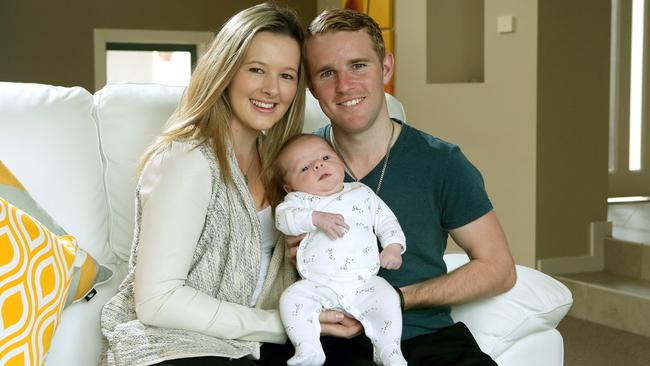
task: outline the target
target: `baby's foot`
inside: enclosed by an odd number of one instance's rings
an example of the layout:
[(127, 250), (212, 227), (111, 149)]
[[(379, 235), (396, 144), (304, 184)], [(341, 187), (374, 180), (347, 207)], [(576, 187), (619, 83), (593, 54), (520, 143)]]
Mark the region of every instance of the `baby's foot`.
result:
[(320, 366), (324, 364), (326, 358), (322, 348), (316, 349), (312, 347), (306, 346), (298, 347), (293, 357), (287, 361), (287, 365), (292, 366)]
[[(378, 365), (387, 366), (403, 366), (408, 364), (402, 354), (401, 350), (398, 346), (391, 349), (385, 349), (380, 352), (374, 351), (374, 360)], [(378, 353), (381, 355), (378, 358)]]

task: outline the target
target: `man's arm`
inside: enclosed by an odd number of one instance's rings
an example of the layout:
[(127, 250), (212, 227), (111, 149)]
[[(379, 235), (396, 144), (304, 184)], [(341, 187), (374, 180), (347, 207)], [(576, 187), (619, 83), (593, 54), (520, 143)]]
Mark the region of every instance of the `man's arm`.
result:
[(471, 223), (458, 228), (450, 230), (450, 234), (458, 245), (468, 254), (470, 261), (452, 272), (445, 275), (422, 282), (403, 287), (402, 291), (404, 295), (406, 309), (429, 308), (427, 307), (464, 303), (472, 300), (496, 295), (507, 291), (514, 286), (516, 279), (516, 273), (513, 259), (507, 244), (506, 238), (495, 212), (491, 211)]

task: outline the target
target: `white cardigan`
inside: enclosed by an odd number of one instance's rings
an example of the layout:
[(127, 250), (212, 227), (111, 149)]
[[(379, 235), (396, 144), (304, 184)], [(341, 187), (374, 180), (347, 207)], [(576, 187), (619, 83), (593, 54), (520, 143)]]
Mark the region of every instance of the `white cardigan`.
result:
[(195, 148), (189, 143), (174, 142), (168, 149), (156, 155), (143, 171), (137, 191), (138, 217), (129, 273), (115, 297), (107, 303), (102, 313), (102, 331), (108, 341), (107, 361), (112, 364), (145, 365), (168, 359), (208, 355), (238, 358), (249, 354), (259, 357), (259, 342), (284, 343), (286, 338), (277, 310), (277, 300), (283, 289), (295, 280), (295, 272), (284, 256), (284, 240), (278, 240), (256, 308), (248, 307), (256, 284), (260, 262), (260, 227), (253, 201), (232, 154), (230, 160), (235, 187), (228, 187), (221, 179), (213, 152), (206, 146)]

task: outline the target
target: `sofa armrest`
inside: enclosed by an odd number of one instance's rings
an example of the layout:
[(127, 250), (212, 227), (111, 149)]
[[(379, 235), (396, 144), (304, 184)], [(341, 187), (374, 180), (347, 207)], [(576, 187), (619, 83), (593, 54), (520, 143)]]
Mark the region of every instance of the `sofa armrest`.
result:
[[(495, 359), (516, 342), (532, 334), (543, 332), (555, 328), (560, 321), (568, 312), (573, 302), (571, 293), (562, 283), (543, 273), (528, 267), (516, 265), (517, 281), (514, 287), (508, 292), (489, 298), (452, 307), (451, 314), (454, 321), (461, 321), (466, 324), (476, 339), (481, 349)], [(448, 271), (452, 271), (470, 260), (465, 254), (447, 254), (444, 258), (448, 267)]]
[(562, 337), (556, 329), (551, 329), (541, 332), (536, 332), (519, 340), (506, 350), (498, 357), (493, 360), (500, 366), (518, 366), (522, 365), (531, 366), (562, 366), (564, 363), (564, 346)]

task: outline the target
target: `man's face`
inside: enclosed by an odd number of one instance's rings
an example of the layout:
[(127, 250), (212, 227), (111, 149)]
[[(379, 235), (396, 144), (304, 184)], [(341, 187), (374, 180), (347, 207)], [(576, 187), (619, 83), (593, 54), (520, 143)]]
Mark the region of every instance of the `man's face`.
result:
[(376, 120), (383, 118), (389, 119), (383, 88), (385, 82), (389, 81), (392, 75), (393, 65), (392, 55), (389, 54), (381, 61), (373, 46), (372, 40), (365, 30), (330, 32), (310, 38), (306, 44), (306, 59), (309, 85), (313, 95), (317, 98), (322, 109), (336, 126), (348, 132), (357, 132), (369, 129)]

